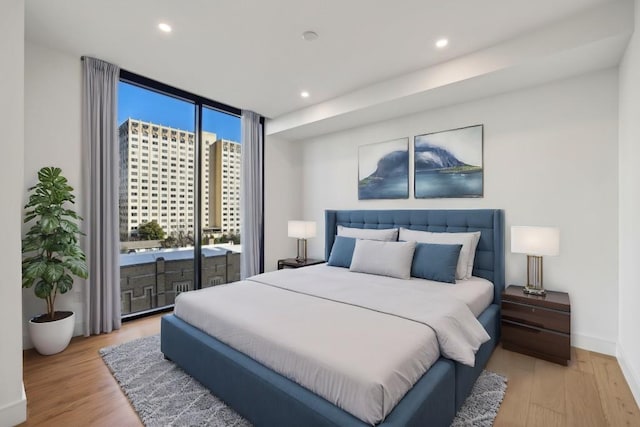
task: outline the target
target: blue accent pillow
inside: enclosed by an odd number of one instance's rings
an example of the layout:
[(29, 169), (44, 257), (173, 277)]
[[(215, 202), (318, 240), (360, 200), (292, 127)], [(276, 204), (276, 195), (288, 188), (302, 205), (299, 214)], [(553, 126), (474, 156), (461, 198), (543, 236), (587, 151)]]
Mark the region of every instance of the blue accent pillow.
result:
[(343, 267), (349, 268), (350, 267), (357, 238), (355, 238), (340, 236), (336, 236), (334, 242), (327, 264), (330, 266)]
[(441, 244), (417, 243), (415, 250), (411, 270), (411, 276), (436, 281), (448, 283), (456, 283), (456, 272), (458, 260), (462, 246), (461, 244)]

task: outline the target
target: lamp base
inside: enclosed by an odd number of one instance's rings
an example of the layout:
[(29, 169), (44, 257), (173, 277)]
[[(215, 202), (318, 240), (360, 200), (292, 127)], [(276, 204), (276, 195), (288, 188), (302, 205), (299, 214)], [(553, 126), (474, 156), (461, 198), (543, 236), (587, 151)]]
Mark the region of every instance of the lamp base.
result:
[[(307, 258), (307, 240), (305, 239), (298, 239), (297, 242), (297, 253), (296, 260), (298, 263), (302, 263), (306, 262)], [(302, 245), (302, 252), (301, 249), (301, 243)]]
[(541, 296), (545, 296), (546, 292), (544, 288), (539, 288), (533, 287), (526, 285), (523, 289), (523, 293), (531, 295)]

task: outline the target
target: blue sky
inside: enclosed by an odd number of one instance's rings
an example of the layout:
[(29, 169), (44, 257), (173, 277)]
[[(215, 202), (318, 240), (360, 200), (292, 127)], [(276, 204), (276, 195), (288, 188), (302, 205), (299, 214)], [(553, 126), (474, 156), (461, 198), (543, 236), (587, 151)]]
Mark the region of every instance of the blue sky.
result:
[[(130, 118), (137, 119), (193, 132), (195, 116), (194, 104), (123, 82), (120, 82), (118, 92), (118, 125)], [(240, 142), (240, 118), (214, 110), (204, 108), (203, 113), (203, 130), (216, 133), (218, 137)]]

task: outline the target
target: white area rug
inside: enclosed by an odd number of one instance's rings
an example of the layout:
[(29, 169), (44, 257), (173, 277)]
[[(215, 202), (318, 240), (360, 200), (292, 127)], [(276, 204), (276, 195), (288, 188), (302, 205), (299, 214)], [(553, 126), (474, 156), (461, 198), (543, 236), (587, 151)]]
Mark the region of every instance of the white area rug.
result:
[[(101, 349), (100, 354), (143, 422), (147, 427), (166, 426), (211, 426), (215, 427), (232, 426), (250, 426), (251, 424), (213, 395), (197, 381), (177, 367), (174, 363), (164, 359), (160, 349), (160, 336), (156, 335), (139, 339), (120, 345)], [(472, 392), (452, 423), (452, 427), (473, 426), (491, 426), (496, 416), (506, 390), (506, 378), (484, 370), (475, 385)]]

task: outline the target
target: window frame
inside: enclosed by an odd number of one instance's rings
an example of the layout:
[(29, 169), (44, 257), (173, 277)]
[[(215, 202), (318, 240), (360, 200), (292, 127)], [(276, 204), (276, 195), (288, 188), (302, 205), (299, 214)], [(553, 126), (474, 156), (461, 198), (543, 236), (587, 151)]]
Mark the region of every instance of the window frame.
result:
[[(198, 202), (194, 208), (194, 289), (202, 289), (202, 226), (201, 222), (202, 196), (202, 182), (201, 159), (203, 154), (201, 145), (203, 108), (208, 108), (239, 117), (241, 117), (241, 109), (192, 93), (121, 68), (120, 72), (119, 81), (179, 99), (193, 104), (195, 109), (194, 136), (195, 153), (193, 174), (195, 175), (195, 198)], [(261, 209), (263, 219), (265, 210), (264, 195), (265, 144), (264, 123), (264, 117), (260, 117), (260, 121), (262, 132), (262, 192), (263, 196)], [(122, 320), (130, 320), (173, 309), (173, 305), (123, 316)], [(260, 272), (264, 272), (264, 219), (260, 231)]]

